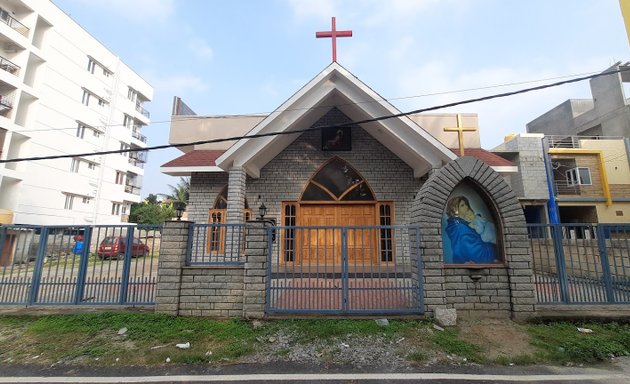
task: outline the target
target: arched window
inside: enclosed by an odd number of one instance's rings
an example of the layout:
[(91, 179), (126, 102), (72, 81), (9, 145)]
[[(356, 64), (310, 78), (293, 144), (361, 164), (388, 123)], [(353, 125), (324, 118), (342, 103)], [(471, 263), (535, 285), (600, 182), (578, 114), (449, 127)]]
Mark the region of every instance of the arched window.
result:
[(339, 157), (335, 157), (330, 160), (312, 177), (304, 191), (301, 198), (302, 201), (375, 201), (374, 195), (366, 181), (363, 178), (353, 167)]
[[(207, 247), (209, 253), (222, 253), (224, 250), (224, 243), (226, 227), (221, 225), (226, 223), (228, 196), (228, 186), (226, 185), (217, 196), (214, 203), (213, 208), (209, 210), (208, 223), (211, 224), (218, 224), (220, 225), (210, 227), (208, 230), (208, 240)], [(245, 197), (244, 206), (244, 220), (247, 221), (251, 220), (252, 215), (252, 211), (249, 207), (247, 199)]]

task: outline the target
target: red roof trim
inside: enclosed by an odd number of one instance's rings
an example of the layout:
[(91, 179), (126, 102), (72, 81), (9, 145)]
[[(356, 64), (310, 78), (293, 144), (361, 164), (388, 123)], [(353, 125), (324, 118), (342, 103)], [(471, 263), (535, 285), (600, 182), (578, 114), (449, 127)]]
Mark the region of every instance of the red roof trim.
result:
[(225, 151), (221, 150), (193, 150), (162, 165), (162, 167), (187, 167), (210, 166), (216, 166), (215, 162), (217, 158), (221, 156)]
[[(477, 158), (485, 163), (489, 166), (515, 166), (512, 162), (500, 156), (481, 148), (465, 148), (465, 156), (469, 156)], [(459, 149), (450, 149), (459, 156)]]

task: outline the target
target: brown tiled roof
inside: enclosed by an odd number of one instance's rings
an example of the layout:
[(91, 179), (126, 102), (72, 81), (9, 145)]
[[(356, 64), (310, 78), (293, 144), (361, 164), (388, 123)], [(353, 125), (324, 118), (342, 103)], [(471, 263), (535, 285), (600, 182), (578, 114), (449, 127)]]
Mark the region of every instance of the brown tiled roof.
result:
[(162, 165), (162, 167), (186, 167), (209, 166), (216, 166), (215, 162), (217, 158), (221, 156), (225, 151), (221, 150), (194, 150), (185, 154)]
[[(469, 156), (477, 158), (485, 163), (489, 166), (515, 166), (512, 162), (482, 148), (465, 148), (465, 156)], [(455, 149), (451, 148), (454, 153), (459, 156), (459, 149)]]

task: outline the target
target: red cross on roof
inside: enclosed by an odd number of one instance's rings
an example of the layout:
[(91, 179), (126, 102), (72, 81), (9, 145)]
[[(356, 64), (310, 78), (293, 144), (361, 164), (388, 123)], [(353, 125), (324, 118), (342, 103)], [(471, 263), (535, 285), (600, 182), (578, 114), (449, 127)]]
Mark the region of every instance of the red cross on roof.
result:
[(328, 38), (328, 37), (332, 38), (332, 58), (333, 62), (337, 62), (336, 53), (336, 37), (352, 37), (352, 30), (336, 31), (336, 18), (332, 16), (332, 30), (328, 31), (316, 32), (316, 38)]

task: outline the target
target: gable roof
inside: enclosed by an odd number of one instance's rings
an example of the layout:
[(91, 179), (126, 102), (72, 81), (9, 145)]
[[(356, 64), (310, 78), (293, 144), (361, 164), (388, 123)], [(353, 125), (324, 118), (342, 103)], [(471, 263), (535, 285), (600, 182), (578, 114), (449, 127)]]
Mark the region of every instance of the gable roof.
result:
[[(394, 115), (401, 112), (335, 61), (333, 62), (273, 112), (256, 125), (247, 135), (281, 133), (285, 134), (256, 138), (244, 138), (239, 140), (224, 153), (216, 159), (216, 165), (225, 171), (234, 166), (242, 166), (250, 177), (258, 178), (263, 167), (298, 137), (301, 133), (290, 134), (290, 132), (310, 127), (331, 108), (336, 107), (354, 121), (368, 120), (373, 118)], [(402, 116), (359, 124), (362, 128), (395, 154), (412, 168), (416, 177), (420, 177), (433, 168), (438, 168), (457, 157), (453, 152), (406, 116)]]

